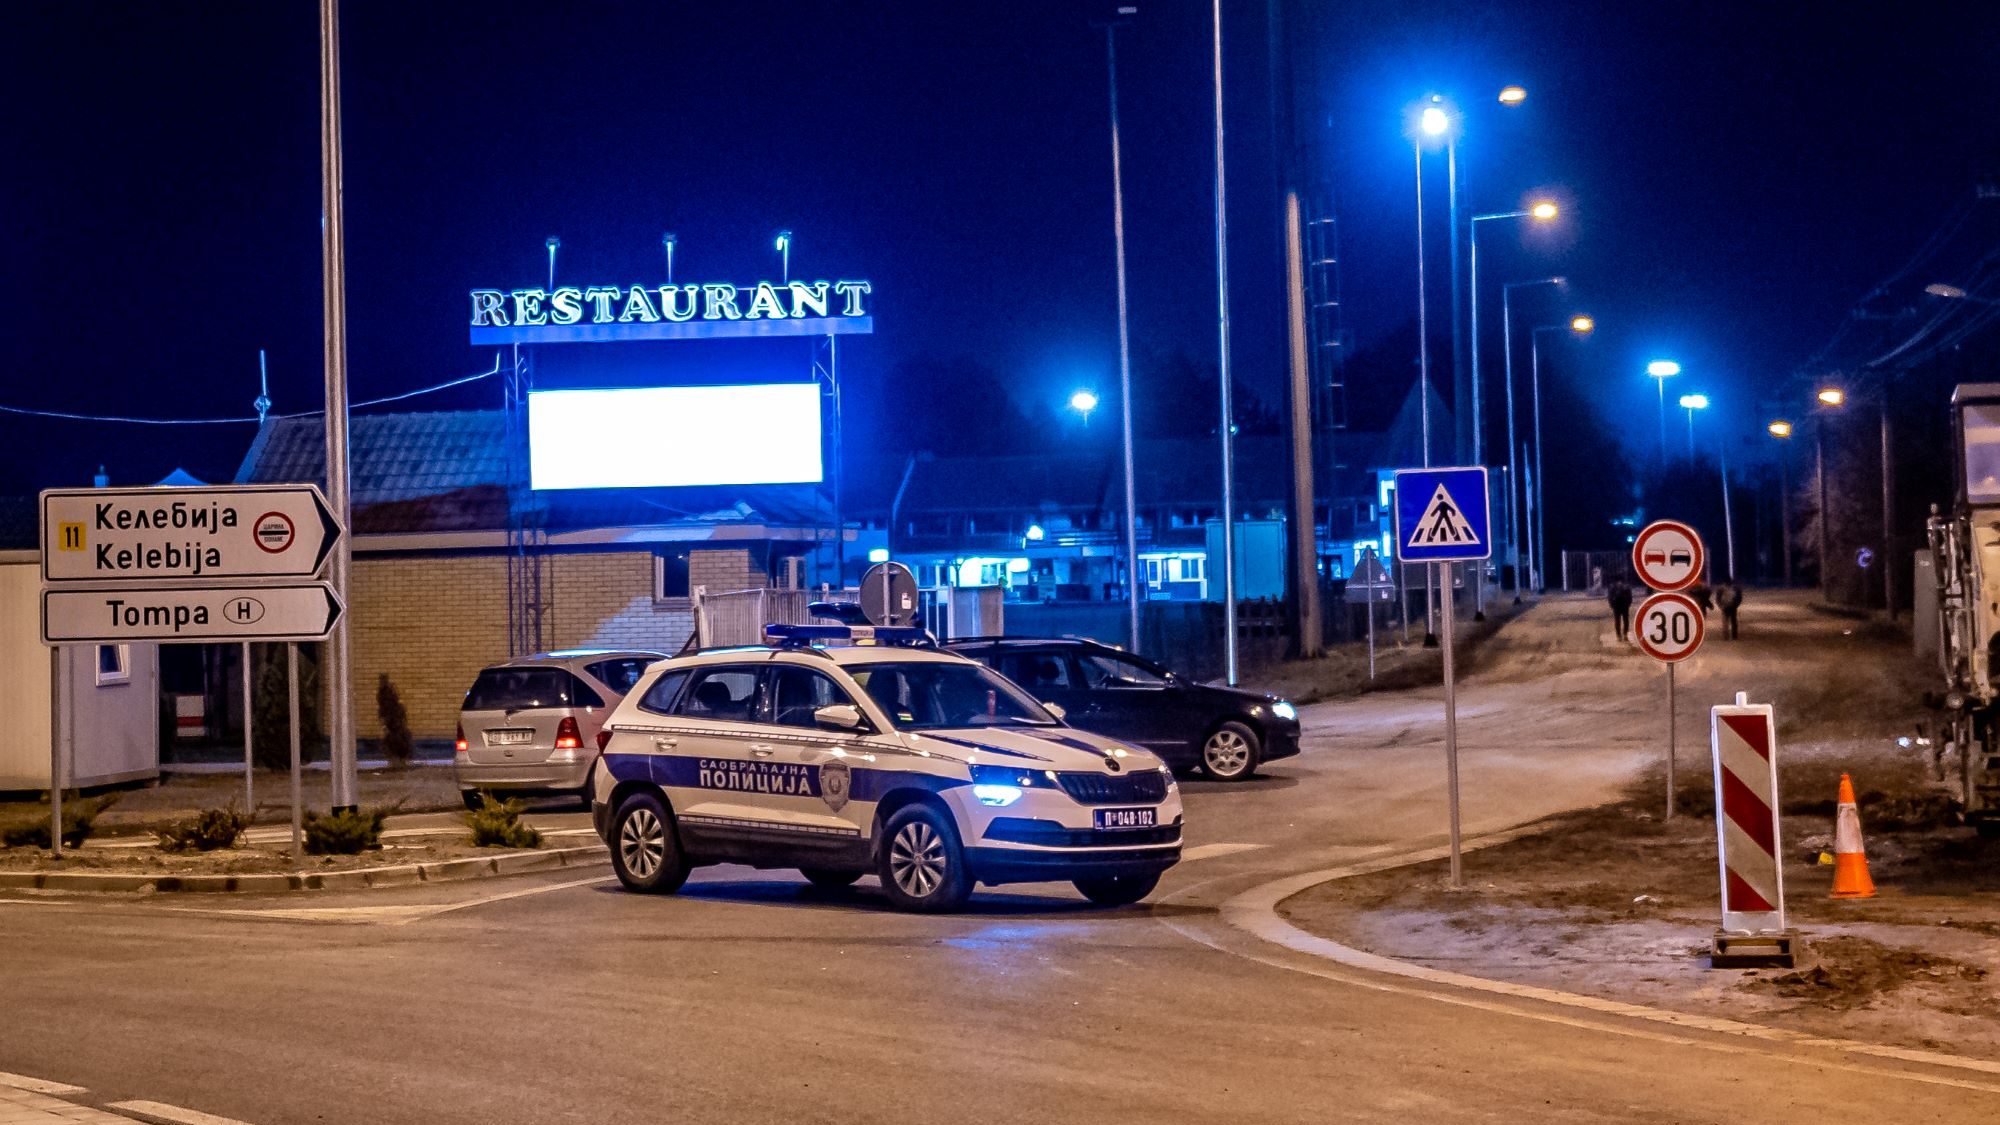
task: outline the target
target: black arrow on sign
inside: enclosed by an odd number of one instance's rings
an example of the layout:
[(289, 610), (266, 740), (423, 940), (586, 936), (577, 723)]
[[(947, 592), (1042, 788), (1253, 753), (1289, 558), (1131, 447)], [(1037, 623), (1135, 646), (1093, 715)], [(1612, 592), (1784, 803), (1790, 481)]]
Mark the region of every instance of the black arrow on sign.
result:
[(335, 594), (330, 584), (320, 584), (319, 588), (325, 597), (327, 609), (327, 615), (325, 624), (321, 632), (330, 633), (344, 612), (344, 607)]
[(310, 574), (317, 574), (336, 545), (342, 533), (342, 528), (319, 490), (315, 487), (311, 492), (323, 531), (322, 541)]

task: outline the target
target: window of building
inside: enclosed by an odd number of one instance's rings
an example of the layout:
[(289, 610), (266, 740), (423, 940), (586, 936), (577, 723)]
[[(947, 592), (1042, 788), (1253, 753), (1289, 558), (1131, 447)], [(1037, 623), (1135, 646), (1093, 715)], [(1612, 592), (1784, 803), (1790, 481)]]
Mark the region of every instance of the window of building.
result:
[(129, 683), (131, 679), (130, 656), (130, 646), (125, 644), (96, 645), (97, 660), (95, 674), (96, 686), (104, 686)]
[(686, 549), (672, 549), (655, 555), (655, 597), (661, 599), (683, 599), (690, 596), (690, 573), (689, 562), (690, 552)]

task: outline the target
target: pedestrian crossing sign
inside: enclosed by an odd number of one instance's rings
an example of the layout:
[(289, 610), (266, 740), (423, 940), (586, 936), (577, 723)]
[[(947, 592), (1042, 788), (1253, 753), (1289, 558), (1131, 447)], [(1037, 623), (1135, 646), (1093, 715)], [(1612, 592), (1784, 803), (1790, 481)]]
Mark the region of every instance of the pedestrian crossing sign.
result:
[(1483, 560), (1491, 557), (1490, 515), (1486, 471), (1482, 466), (1398, 470), (1395, 474), (1395, 505), (1398, 553), (1402, 561), (1411, 563)]

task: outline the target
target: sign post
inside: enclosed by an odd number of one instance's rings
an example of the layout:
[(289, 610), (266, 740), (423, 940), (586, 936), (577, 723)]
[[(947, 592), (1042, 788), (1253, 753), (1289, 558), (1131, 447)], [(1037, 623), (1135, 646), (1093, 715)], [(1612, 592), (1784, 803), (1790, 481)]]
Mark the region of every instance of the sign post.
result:
[(1668, 747), (1666, 762), (1666, 805), (1664, 819), (1671, 821), (1675, 814), (1677, 731), (1675, 665), (1698, 650), (1705, 632), (1705, 617), (1694, 600), (1678, 592), (1697, 584), (1704, 572), (1705, 548), (1695, 529), (1678, 521), (1660, 520), (1647, 525), (1634, 539), (1631, 556), (1634, 573), (1647, 585), (1658, 592), (1640, 604), (1632, 632), (1639, 649), (1666, 666)]
[(1376, 672), (1375, 625), (1375, 606), (1378, 601), (1391, 601), (1395, 596), (1395, 584), (1372, 547), (1364, 550), (1345, 586), (1345, 601), (1351, 604), (1358, 603), (1367, 605), (1367, 633), (1369, 660), (1369, 679), (1374, 680)]
[[(51, 793), (52, 851), (61, 856), (61, 795), (66, 776), (63, 744), (72, 693), (63, 691), (63, 646), (84, 644), (241, 642), (244, 656), (245, 798), (254, 816), (250, 641), (286, 641), (290, 684), (295, 846), (301, 817), (300, 739), (296, 652), (298, 642), (327, 640), (342, 619), (345, 608), (332, 583), (315, 580), (341, 543), (343, 530), (319, 488), (310, 484), (49, 490), (41, 493), (42, 642), (51, 649), (52, 699)], [(336, 714), (346, 705), (345, 693), (335, 687)]]
[(1455, 467), (1397, 470), (1395, 477), (1398, 561), (1442, 564), (1441, 642), (1449, 819), (1450, 885), (1455, 888), (1462, 886), (1460, 803), (1458, 774), (1453, 640), (1452, 563), (1461, 561), (1482, 562), (1491, 556), (1489, 493), (1484, 467)]

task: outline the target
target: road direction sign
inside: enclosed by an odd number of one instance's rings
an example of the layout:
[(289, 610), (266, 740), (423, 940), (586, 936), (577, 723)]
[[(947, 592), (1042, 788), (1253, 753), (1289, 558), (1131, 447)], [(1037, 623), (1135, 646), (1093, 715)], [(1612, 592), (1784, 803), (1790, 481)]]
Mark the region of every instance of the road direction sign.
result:
[(1483, 560), (1492, 556), (1486, 471), (1482, 466), (1399, 470), (1395, 472), (1398, 556), (1407, 563)]
[(1699, 607), (1692, 598), (1678, 593), (1662, 592), (1647, 598), (1639, 607), (1632, 632), (1640, 649), (1660, 662), (1673, 663), (1685, 659), (1698, 649), (1704, 637), (1705, 620)]
[(1704, 572), (1705, 549), (1699, 536), (1692, 527), (1674, 520), (1658, 520), (1646, 526), (1634, 540), (1631, 556), (1634, 572), (1645, 584), (1658, 591), (1671, 592), (1683, 590), (1697, 583)]
[(185, 643), (256, 641), (317, 641), (326, 639), (345, 608), (328, 583), (322, 582), (157, 587), (135, 584), (117, 587), (61, 588), (43, 590), (42, 634), (44, 644), (144, 642)]
[(1395, 582), (1372, 549), (1364, 552), (1346, 581), (1344, 591), (1345, 601), (1351, 603), (1394, 602)]
[(147, 583), (158, 581), (309, 578), (318, 573), (343, 532), (319, 489), (313, 484), (49, 490), (41, 494), (43, 581), (52, 584), (91, 582)]

